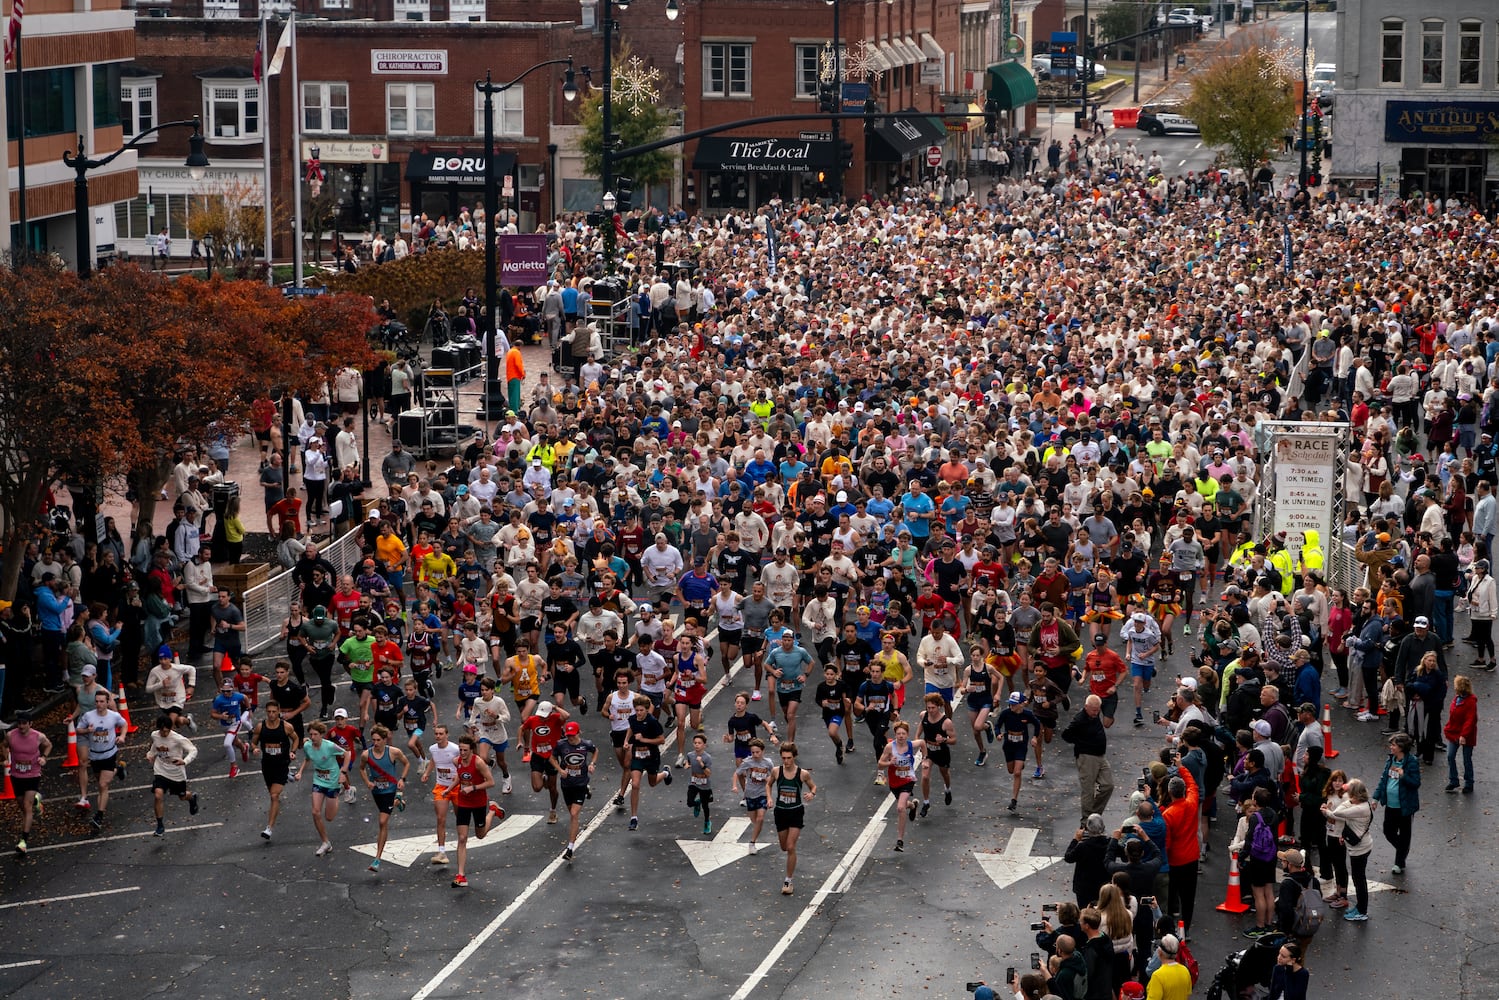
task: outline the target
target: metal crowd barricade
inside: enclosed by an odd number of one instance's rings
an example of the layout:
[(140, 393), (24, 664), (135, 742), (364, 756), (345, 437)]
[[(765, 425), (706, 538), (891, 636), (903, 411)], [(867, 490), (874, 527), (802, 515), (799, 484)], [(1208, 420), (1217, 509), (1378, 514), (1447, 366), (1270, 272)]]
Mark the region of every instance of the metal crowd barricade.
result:
[[(291, 571), (286, 570), (271, 577), (267, 582), (248, 589), (244, 594), (242, 610), (246, 621), (245, 647), (254, 655), (279, 640), (281, 626), (296, 590)], [(355, 530), (322, 547), (319, 554), (328, 560), (340, 575), (352, 571), (360, 558), (359, 533)]]

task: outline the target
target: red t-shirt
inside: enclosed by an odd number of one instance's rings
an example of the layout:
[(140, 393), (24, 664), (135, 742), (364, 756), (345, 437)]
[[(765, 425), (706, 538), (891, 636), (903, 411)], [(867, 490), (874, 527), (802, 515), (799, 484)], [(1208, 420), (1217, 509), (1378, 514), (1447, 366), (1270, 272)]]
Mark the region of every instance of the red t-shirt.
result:
[(236, 692), (246, 697), (252, 710), (258, 707), (258, 689), (261, 684), (268, 683), (268, 678), (255, 672), (243, 674), (236, 670), (230, 675), (233, 686)]
[(356, 590), (348, 593), (336, 592), (329, 602), (329, 607), (342, 632), (350, 631), (352, 615), (359, 608), (361, 596)]
[(371, 645), (372, 667), (377, 677), (380, 670), (384, 668), (390, 669), (396, 679), (400, 679), (405, 658), (402, 648), (396, 643), (387, 639), (384, 643), (376, 642)]
[(556, 718), (551, 716), (544, 718), (539, 715), (531, 715), (522, 725), (522, 739), (530, 746), (532, 753), (545, 757), (550, 757), (555, 746), (562, 737), (562, 725)]
[[(346, 723), (332, 726), (327, 733), (327, 738), (346, 751), (350, 755), (356, 752), (362, 740), (362, 732), (358, 727)], [(352, 758), (346, 756), (346, 760)]]

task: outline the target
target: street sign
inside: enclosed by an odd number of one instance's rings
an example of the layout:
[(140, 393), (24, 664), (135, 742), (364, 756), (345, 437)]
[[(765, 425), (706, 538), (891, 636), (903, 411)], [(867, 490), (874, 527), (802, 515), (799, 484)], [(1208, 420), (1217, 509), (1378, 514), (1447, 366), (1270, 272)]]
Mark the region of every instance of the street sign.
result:
[(926, 159), (927, 165), (934, 168), (941, 165), (943, 157), (942, 147), (938, 145), (932, 145), (927, 148)]
[(1050, 39), (1051, 71), (1053, 76), (1075, 74), (1077, 67), (1077, 34), (1073, 32), (1052, 32)]
[(831, 131), (800, 131), (798, 140), (819, 142), (832, 140), (832, 135)]
[(1030, 876), (1041, 873), (1064, 859), (1059, 857), (1041, 856), (1032, 856), (1030, 852), (1039, 831), (1032, 828), (1017, 828), (1012, 833), (1003, 853), (975, 852), (975, 856), (983, 869), (998, 888), (1003, 889)]

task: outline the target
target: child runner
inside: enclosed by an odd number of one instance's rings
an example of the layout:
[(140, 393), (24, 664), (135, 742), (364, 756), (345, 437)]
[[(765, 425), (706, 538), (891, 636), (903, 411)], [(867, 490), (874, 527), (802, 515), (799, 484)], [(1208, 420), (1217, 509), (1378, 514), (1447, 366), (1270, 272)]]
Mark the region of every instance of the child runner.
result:
[(634, 715), (629, 721), (629, 730), (625, 744), (630, 760), (630, 812), (629, 829), (634, 832), (639, 827), (638, 810), (642, 777), (646, 777), (652, 788), (662, 780), (669, 786), (672, 781), (671, 770), (662, 768), (661, 749), (666, 739), (664, 728), (651, 712), (653, 700), (645, 694), (637, 694), (633, 700)]
[(390, 745), (390, 730), (378, 722), (371, 730), (370, 745), (360, 756), (360, 773), (378, 809), (378, 830), (375, 856), (367, 869), (378, 873), (388, 835), (388, 828), (391, 812), (397, 808), (404, 810), (403, 791), (411, 763), (402, 751)]
[(701, 815), (703, 819), (703, 834), (708, 835), (712, 834), (711, 805), (713, 799), (712, 776), (712, 757), (706, 752), (707, 736), (700, 731), (694, 733), (692, 750), (688, 755), (689, 779), (687, 801), (695, 817)]
[(512, 793), (512, 782), (506, 757), (508, 746), (508, 725), (512, 718), (509, 706), (497, 692), (498, 683), (494, 678), (484, 677), (480, 682), (481, 696), (475, 701), (465, 728), (476, 736), (481, 754), (485, 758), (485, 762), (493, 767), (497, 764), (502, 774), (501, 792), (506, 795)]
[[(1018, 811), (1018, 798), (1030, 745), (1040, 746), (1040, 723), (1037, 717), (1026, 705), (1026, 696), (1017, 691), (1012, 693), (1005, 708), (997, 714), (995, 721), (997, 735), (1001, 743), (1006, 769), (1012, 777), (1012, 797), (1007, 808), (1012, 814)], [(1034, 665), (1045, 675), (1044, 665), (1038, 662)], [(1027, 737), (1033, 732), (1034, 736), (1028, 742)]]
[(407, 678), (404, 683), (404, 695), (398, 703), (399, 713), (402, 726), (407, 737), (407, 746), (418, 761), (425, 757), (421, 739), (430, 719), (435, 719), (435, 712), (429, 699), (419, 693), (418, 682), (413, 678)]
[(879, 760), (879, 766), (886, 768), (888, 773), (887, 782), (890, 794), (895, 798), (898, 818), (897, 840), (894, 849), (897, 853), (905, 850), (905, 837), (907, 822), (915, 819), (917, 806), (912, 796), (915, 789), (915, 775), (917, 758), (924, 747), (920, 740), (914, 741), (909, 740), (910, 726), (903, 721), (897, 721), (893, 729), (894, 738), (884, 749)]
[(219, 722), (224, 732), (224, 751), (230, 762), (229, 775), (231, 779), (238, 776), (240, 759), (248, 762), (250, 750), (249, 734), (254, 724), (247, 697), (236, 691), (230, 676), (224, 676), (219, 692), (211, 704), (210, 716)]
[(758, 838), (763, 825), (769, 792), (768, 787), (775, 766), (764, 756), (765, 742), (755, 737), (748, 742), (750, 755), (739, 760), (731, 782), (731, 792), (743, 794), (742, 802), (751, 819), (751, 850), (758, 850)]
[(844, 763), (845, 753), (845, 742), (842, 737), (846, 704), (845, 689), (836, 663), (829, 663), (824, 668), (824, 678), (816, 688), (815, 699), (821, 710), (823, 723), (829, 737), (835, 748), (835, 759), (840, 766)]

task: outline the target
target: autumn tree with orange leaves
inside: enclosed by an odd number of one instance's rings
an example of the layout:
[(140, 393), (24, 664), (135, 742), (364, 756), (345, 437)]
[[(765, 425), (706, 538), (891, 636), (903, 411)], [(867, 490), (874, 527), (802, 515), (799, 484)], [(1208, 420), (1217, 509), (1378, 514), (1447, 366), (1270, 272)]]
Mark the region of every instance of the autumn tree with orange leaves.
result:
[(81, 283), (73, 273), (32, 264), (19, 271), (0, 267), (0, 511), (5, 516), (4, 559), (0, 563), (0, 597), (14, 595), (24, 549), (48, 484), (58, 468), (68, 468), (96, 483), (122, 478), (140, 499), (140, 529), (150, 531), (156, 497), (169, 476), (175, 453), (186, 444), (204, 445), (211, 425), (245, 428), (252, 400), (277, 388), (309, 394), (327, 374), (346, 362), (362, 368), (371, 358), (366, 333), (375, 320), (367, 300), (353, 295), (287, 300), (279, 291), (249, 282), (166, 277), (126, 265), (109, 268)]

